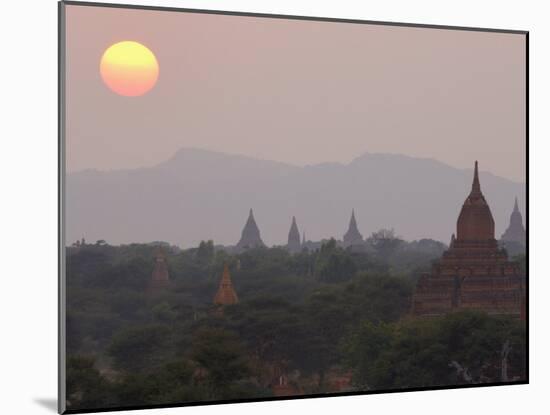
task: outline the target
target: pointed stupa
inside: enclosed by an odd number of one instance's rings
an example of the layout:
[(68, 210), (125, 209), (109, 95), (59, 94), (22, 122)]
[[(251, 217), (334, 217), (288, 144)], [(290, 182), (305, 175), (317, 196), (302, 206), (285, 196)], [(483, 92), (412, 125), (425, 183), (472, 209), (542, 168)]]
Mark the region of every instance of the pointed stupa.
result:
[(228, 265), (224, 264), (223, 272), (219, 287), (216, 294), (214, 298), (214, 304), (219, 305), (230, 305), (238, 303), (238, 298), (236, 293), (232, 285), (231, 277), (229, 272)]
[(248, 218), (246, 223), (242, 231), (241, 239), (239, 241), (236, 246), (238, 250), (242, 250), (259, 247), (264, 247), (265, 245), (261, 238), (259, 229), (255, 221), (252, 208), (250, 209)]
[(293, 215), (292, 220), (292, 222), (288, 236), (288, 239), (287, 248), (290, 253), (297, 253), (301, 251), (300, 235), (296, 221), (295, 217)]
[(364, 243), (363, 238), (361, 234), (358, 229), (357, 223), (355, 218), (354, 209), (352, 209), (351, 217), (348, 229), (343, 238), (344, 247), (356, 245), (361, 245)]
[(526, 241), (526, 234), (525, 229), (523, 223), (522, 216), (519, 210), (518, 204), (517, 197), (516, 197), (513, 211), (510, 217), (510, 221), (508, 227), (501, 237), (501, 240), (505, 242), (517, 242), (525, 245)]
[(475, 160), (474, 175), (471, 191), (469, 195), (466, 199), (463, 205), (457, 221), (457, 234), (456, 239), (459, 241), (485, 241), (494, 240), (494, 222), (492, 214), (488, 205), (481, 191), (478, 170), (478, 162)]

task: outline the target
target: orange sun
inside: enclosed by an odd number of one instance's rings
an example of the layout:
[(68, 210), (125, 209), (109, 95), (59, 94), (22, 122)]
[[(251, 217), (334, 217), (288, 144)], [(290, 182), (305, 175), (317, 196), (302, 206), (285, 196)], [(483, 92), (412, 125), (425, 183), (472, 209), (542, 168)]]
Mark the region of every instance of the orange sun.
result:
[(113, 91), (119, 95), (133, 97), (143, 95), (152, 89), (155, 85), (158, 79), (159, 73), (159, 66), (156, 57), (150, 49), (140, 43), (132, 41), (123, 41), (114, 44), (105, 50), (100, 62), (100, 74), (105, 84)]

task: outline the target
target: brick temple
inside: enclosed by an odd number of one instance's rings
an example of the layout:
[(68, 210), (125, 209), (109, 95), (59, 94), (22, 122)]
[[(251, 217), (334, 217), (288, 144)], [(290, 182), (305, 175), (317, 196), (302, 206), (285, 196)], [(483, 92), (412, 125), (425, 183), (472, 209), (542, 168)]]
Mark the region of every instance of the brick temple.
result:
[(495, 236), (494, 221), (490, 208), (481, 191), (478, 172), (478, 166), (476, 160), (471, 191), (463, 205), (457, 221), (457, 234), (452, 236), (449, 249), (443, 253), (442, 258), (433, 265), (431, 273), (420, 276), (413, 298), (412, 310), (413, 314), (422, 316), (439, 315), (454, 311), (468, 309), (485, 311), (491, 314), (503, 314), (524, 317), (525, 297), (525, 276), (521, 274), (518, 263), (509, 261), (506, 251), (499, 248)]

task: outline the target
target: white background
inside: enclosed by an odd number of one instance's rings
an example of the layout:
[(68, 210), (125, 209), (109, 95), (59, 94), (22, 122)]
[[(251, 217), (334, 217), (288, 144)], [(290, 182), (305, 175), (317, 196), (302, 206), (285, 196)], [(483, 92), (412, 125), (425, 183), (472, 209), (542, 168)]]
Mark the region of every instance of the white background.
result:
[[(2, 320), (0, 336), (1, 413), (45, 414), (54, 412), (57, 384), (57, 247), (57, 141), (57, 6), (55, 0), (9, 0), (0, 4), (0, 141), (0, 196), (0, 267), (1, 279), (0, 316)], [(155, 413), (224, 414), (273, 414), (302, 412), (332, 413), (344, 411), (349, 414), (370, 413), (446, 414), (481, 413), (509, 414), (548, 413), (548, 388), (550, 384), (548, 310), (550, 287), (546, 260), (549, 256), (545, 240), (549, 233), (550, 208), (546, 191), (549, 165), (548, 92), (550, 27), (544, 1), (474, 0), (390, 0), (374, 2), (353, 0), (266, 0), (140, 1), (144, 4), (316, 16), (530, 30), (530, 127), (530, 152), (531, 334), (530, 360), (531, 385), (523, 386), (317, 399), (159, 410)]]

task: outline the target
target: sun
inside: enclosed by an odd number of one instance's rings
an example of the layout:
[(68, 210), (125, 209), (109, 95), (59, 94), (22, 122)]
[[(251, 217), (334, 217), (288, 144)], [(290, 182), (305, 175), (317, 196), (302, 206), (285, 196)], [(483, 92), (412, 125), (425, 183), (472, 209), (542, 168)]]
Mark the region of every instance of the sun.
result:
[(157, 82), (159, 75), (159, 65), (155, 56), (151, 50), (142, 44), (134, 41), (123, 41), (114, 44), (107, 48), (103, 54), (100, 63), (100, 74), (105, 84), (113, 91), (118, 94), (123, 96), (134, 97), (143, 95), (152, 89)]

